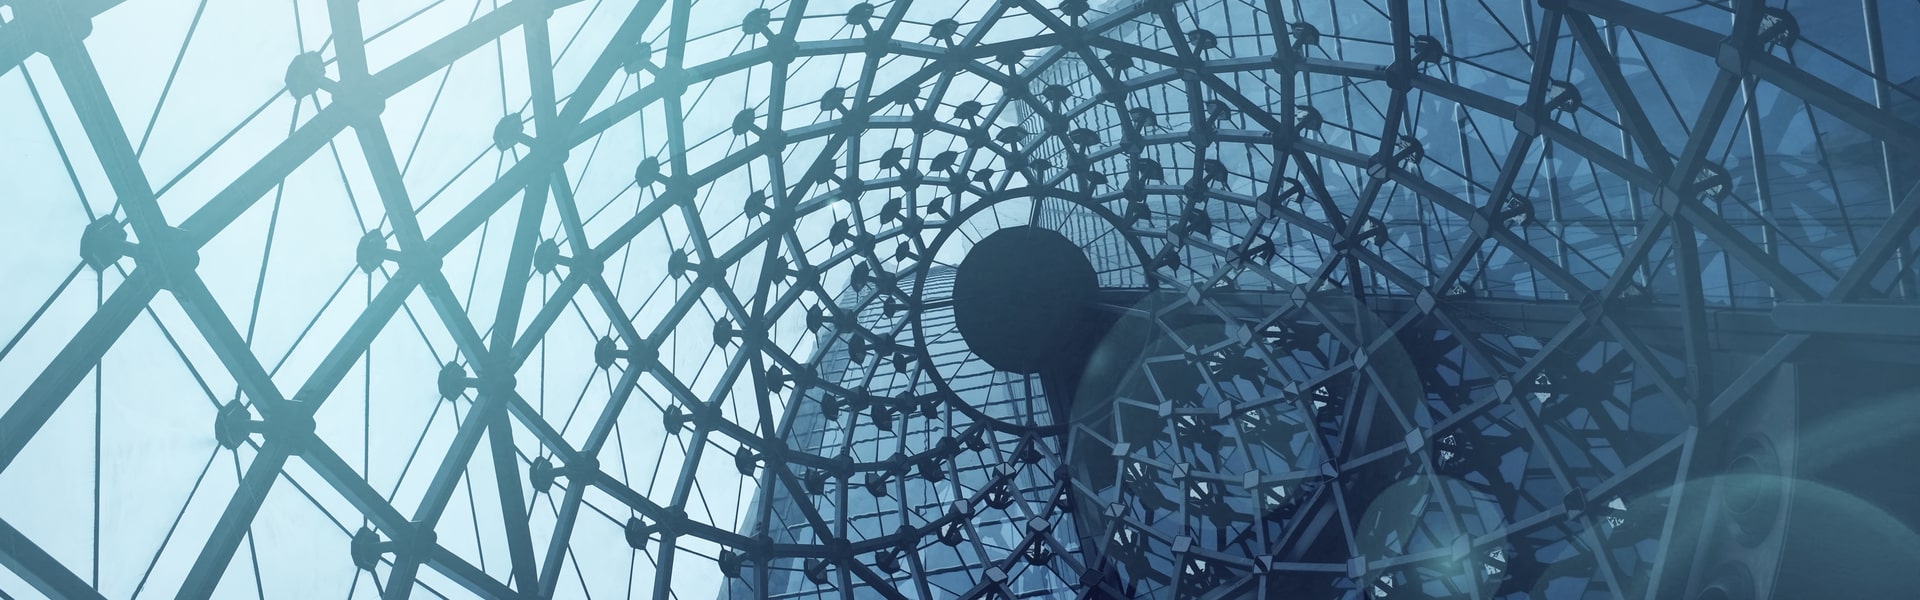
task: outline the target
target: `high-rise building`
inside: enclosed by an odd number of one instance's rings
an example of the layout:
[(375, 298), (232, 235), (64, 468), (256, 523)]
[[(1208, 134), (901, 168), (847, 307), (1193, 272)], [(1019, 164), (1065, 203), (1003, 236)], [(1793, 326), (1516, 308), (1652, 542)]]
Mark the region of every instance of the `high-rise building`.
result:
[[(871, 285), (847, 289), (833, 320), (823, 319), (824, 346), (817, 372), (832, 385), (861, 392), (852, 396), (815, 391), (797, 399), (782, 430), (790, 451), (849, 462), (845, 470), (805, 468), (777, 475), (799, 482), (798, 488), (776, 485), (755, 501), (767, 507), (744, 533), (787, 544), (822, 544), (814, 519), (834, 518), (831, 530), (854, 544), (875, 547), (861, 557), (872, 561), (866, 580), (819, 557), (770, 560), (764, 585), (751, 564), (722, 596), (789, 598), (832, 596), (840, 589), (871, 589), (876, 582), (903, 590), (915, 590), (923, 579), (928, 590), (965, 593), (995, 561), (1018, 560), (1045, 564), (1053, 554), (1077, 550), (1073, 535), (1040, 537), (1037, 544), (1026, 544), (1027, 536), (1073, 525), (1061, 517), (1054, 472), (1060, 463), (1044, 438), (1020, 436), (1016, 431), (1053, 427), (1053, 417), (1037, 378), (999, 374), (977, 361), (965, 365), (966, 346), (953, 332), (951, 267), (930, 270), (919, 297), (924, 299), (917, 331), (895, 327), (902, 308), (886, 302), (863, 302), (878, 290)], [(950, 391), (917, 381), (898, 347), (924, 335), (930, 358), (953, 367)], [(1032, 569), (1003, 584), (1018, 597), (1046, 597), (1066, 588), (1067, 583)], [(938, 536), (899, 535), (917, 528), (932, 528)], [(883, 463), (859, 469), (852, 463)]]
[(1920, 585), (1916, 453), (1920, 98), (1920, 6), (1910, 2), (1571, 0), (1466, 3), (1397, 0), (385, 1), (209, 2), (0, 0), (0, 386), (0, 597), (177, 597), (1179, 598), (1717, 599), (1908, 596)]

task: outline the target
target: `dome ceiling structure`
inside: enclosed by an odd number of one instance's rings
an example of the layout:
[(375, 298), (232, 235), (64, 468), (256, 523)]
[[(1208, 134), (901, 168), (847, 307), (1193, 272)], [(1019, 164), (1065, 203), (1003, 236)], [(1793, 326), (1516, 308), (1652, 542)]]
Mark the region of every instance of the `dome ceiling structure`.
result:
[(1770, 597), (1777, 582), (1797, 438), (1741, 433), (1797, 417), (1765, 401), (1795, 357), (1824, 353), (1889, 361), (1920, 334), (1913, 257), (1920, 105), (1920, 5), (1754, 1), (1094, 1), (286, 0), (281, 2), (0, 0), (0, 336), (0, 592), (61, 597), (900, 597), (1407, 598)]

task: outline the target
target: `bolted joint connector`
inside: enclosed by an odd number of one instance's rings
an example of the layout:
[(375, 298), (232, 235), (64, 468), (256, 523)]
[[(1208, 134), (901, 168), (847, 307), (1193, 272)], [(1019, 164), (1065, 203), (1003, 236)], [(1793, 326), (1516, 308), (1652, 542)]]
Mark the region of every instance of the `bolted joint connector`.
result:
[(636, 166), (634, 178), (637, 186), (644, 189), (649, 189), (655, 184), (663, 181), (665, 177), (662, 172), (662, 164), (658, 158), (650, 156), (641, 160)]
[(671, 405), (662, 412), (662, 425), (668, 435), (676, 435), (685, 429), (686, 425), (690, 422), (692, 417), (677, 405)]
[(964, 521), (959, 519), (955, 519), (942, 526), (939, 530), (937, 538), (941, 543), (951, 547), (956, 547), (965, 541), (964, 526)]
[(523, 144), (531, 147), (535, 140), (524, 132), (524, 121), (519, 113), (514, 113), (502, 117), (497, 123), (493, 131), (492, 139), (496, 148), (501, 151), (511, 150), (517, 145)]
[(1576, 112), (1583, 106), (1583, 99), (1578, 87), (1570, 82), (1562, 80), (1550, 80), (1548, 87), (1548, 93), (1544, 102), (1544, 107), (1548, 115), (1561, 114)]
[(383, 555), (388, 553), (397, 551), (399, 546), (396, 542), (382, 540), (378, 533), (367, 527), (363, 526), (353, 536), (350, 543), (350, 554), (353, 564), (361, 570), (372, 571), (377, 567)]
[(81, 234), (80, 254), (84, 263), (97, 271), (102, 271), (130, 255), (140, 263), (161, 272), (165, 287), (171, 288), (185, 277), (191, 277), (200, 262), (196, 247), (187, 231), (169, 226), (158, 231), (158, 239), (136, 244), (129, 241), (125, 225), (109, 215), (91, 222)]
[(725, 266), (707, 266), (693, 260), (692, 256), (684, 249), (675, 249), (668, 255), (667, 266), (667, 274), (674, 279), (685, 279), (691, 274), (696, 280), (703, 279), (715, 279), (724, 277), (726, 273)]
[(337, 93), (337, 82), (327, 77), (325, 61), (318, 52), (307, 52), (298, 55), (292, 60), (286, 70), (284, 80), (289, 94), (297, 99), (314, 95), (318, 90), (325, 90), (332, 94)]
[(220, 445), (230, 450), (236, 449), (246, 441), (252, 433), (256, 433), (263, 429), (264, 424), (254, 420), (248, 409), (237, 401), (233, 401), (222, 406), (217, 413), (214, 431), (216, 439)]
[(402, 257), (401, 253), (389, 247), (385, 235), (377, 229), (367, 231), (357, 243), (355, 256), (356, 264), (362, 271), (369, 274), (380, 269), (383, 264), (388, 261), (399, 262)]
[(536, 247), (532, 256), (532, 267), (535, 272), (543, 275), (552, 274), (558, 266), (564, 265), (574, 272), (597, 273), (603, 271), (603, 262), (590, 252), (584, 256), (570, 256), (562, 255), (557, 240), (549, 238), (540, 242)]
[(817, 585), (826, 585), (829, 581), (829, 574), (830, 563), (818, 558), (806, 558), (803, 564), (803, 571), (807, 579)]
[(129, 241), (124, 224), (108, 215), (89, 223), (81, 235), (80, 254), (85, 264), (97, 271), (102, 271), (116, 263), (120, 259), (132, 253), (138, 247)]
[(870, 22), (875, 12), (875, 7), (870, 2), (861, 2), (849, 8), (845, 15), (845, 21), (848, 25), (862, 28), (869, 36), (875, 31)]
[(956, 19), (947, 18), (937, 21), (929, 28), (927, 38), (944, 42), (951, 46), (957, 43), (958, 32), (960, 24)]
[(565, 466), (555, 466), (547, 456), (536, 458), (529, 467), (529, 481), (536, 494), (547, 493), (558, 477), (565, 477), (569, 479), (592, 478), (599, 472), (598, 460), (589, 456), (581, 456)]
[(663, 528), (650, 524), (638, 517), (630, 517), (624, 526), (624, 533), (625, 539), (629, 546), (636, 550), (645, 550), (653, 534)]
[[(441, 369), (436, 380), (437, 388), (443, 400), (452, 400), (463, 395), (466, 390), (479, 388), (484, 383), (478, 378), (469, 376), (465, 368), (456, 362), (449, 361)], [(505, 383), (510, 389), (513, 383), (510, 376)]]
[(755, 8), (747, 13), (743, 18), (740, 28), (743, 34), (750, 36), (761, 36), (772, 37), (773, 33), (771, 29), (772, 11), (766, 8)]
[(237, 401), (232, 401), (222, 406), (217, 412), (214, 427), (215, 440), (224, 448), (233, 450), (246, 443), (253, 434), (269, 435), (278, 438), (306, 438), (312, 436), (315, 426), (312, 417), (298, 410), (277, 412), (271, 421), (254, 418), (248, 407)]
[(1296, 52), (1303, 52), (1305, 47), (1315, 47), (1320, 45), (1322, 34), (1316, 27), (1309, 23), (1303, 21), (1293, 23), (1290, 27), (1290, 33)]
[(809, 469), (803, 474), (802, 481), (803, 485), (808, 493), (817, 498), (822, 497), (825, 492), (825, 486), (830, 478), (829, 474), (822, 470), (816, 469)]
[(716, 555), (716, 562), (725, 577), (737, 579), (741, 577), (743, 569), (746, 565), (747, 557), (737, 553), (730, 549), (723, 549)]
[(740, 340), (745, 340), (744, 332), (735, 328), (730, 318), (726, 317), (717, 318), (712, 330), (715, 349), (724, 349)]
[(396, 554), (425, 555), (437, 544), (437, 536), (432, 530), (422, 527), (417, 527), (407, 535), (393, 540), (382, 540), (381, 536), (370, 528), (363, 526), (356, 532), (351, 540), (349, 550), (352, 561), (359, 569), (371, 571), (378, 566), (383, 556), (389, 553)]
[(864, 486), (867, 491), (875, 498), (883, 498), (888, 496), (888, 487), (891, 477), (887, 472), (875, 472), (866, 474)]
[(602, 336), (596, 343), (594, 351), (594, 358), (597, 368), (604, 370), (610, 368), (618, 357), (620, 352), (614, 340), (609, 336)]
[(622, 67), (629, 75), (636, 75), (642, 72), (658, 72), (658, 67), (651, 62), (654, 51), (651, 43), (643, 40), (638, 40), (628, 47), (622, 59)]
[(1420, 64), (1439, 64), (1445, 57), (1446, 49), (1439, 39), (1429, 35), (1415, 35), (1412, 41), (1411, 57), (1414, 62)]
[(1004, 510), (1010, 507), (1016, 500), (1014, 494), (1003, 484), (990, 487), (984, 496), (985, 503), (990, 507), (997, 510)]
[(532, 266), (535, 272), (545, 275), (553, 272), (557, 265), (565, 261), (560, 255), (557, 241), (550, 238), (541, 241), (536, 247), (532, 256)]
[(1304, 58), (1301, 53), (1291, 46), (1281, 46), (1268, 59), (1270, 68), (1277, 74), (1283, 77), (1292, 77), (1297, 73)]
[(749, 133), (764, 134), (765, 130), (757, 124), (757, 115), (753, 109), (745, 109), (736, 114), (731, 123), (731, 133), (736, 136), (743, 136)]
[(885, 573), (892, 574), (898, 573), (901, 569), (899, 553), (898, 549), (884, 548), (873, 552), (873, 559), (875, 566)]
[(532, 489), (536, 494), (543, 494), (547, 492), (560, 474), (559, 469), (546, 457), (542, 456), (534, 460), (529, 467), (529, 482)]
[(741, 446), (734, 455), (734, 460), (737, 470), (744, 476), (750, 477), (754, 475), (755, 470), (759, 463), (759, 457), (752, 449), (745, 446)]
[(624, 359), (630, 363), (640, 363), (644, 366), (656, 362), (658, 358), (658, 350), (650, 345), (643, 344), (629, 349), (621, 349), (613, 338), (609, 336), (604, 336), (595, 343), (594, 355), (596, 366), (601, 369), (609, 369), (616, 360)]
[(1031, 565), (1043, 567), (1049, 563), (1054, 557), (1054, 552), (1043, 542), (1035, 540), (1023, 554), (1026, 561)]
[(1058, 5), (1057, 10), (1061, 15), (1070, 19), (1078, 19), (1084, 16), (1090, 9), (1090, 3), (1086, 0), (1063, 0)]

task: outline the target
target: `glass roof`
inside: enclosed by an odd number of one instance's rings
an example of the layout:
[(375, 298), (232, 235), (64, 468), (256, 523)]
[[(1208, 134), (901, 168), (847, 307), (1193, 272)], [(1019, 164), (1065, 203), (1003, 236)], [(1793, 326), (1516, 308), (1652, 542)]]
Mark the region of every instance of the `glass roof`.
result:
[[(827, 559), (835, 579), (804, 594), (1031, 595), (1104, 584), (1081, 576), (1103, 554), (1157, 595), (1253, 584), (1301, 527), (1282, 523), (1249, 552), (1152, 523), (1082, 518), (1109, 503), (1151, 513), (1139, 486), (1163, 485), (1184, 508), (1214, 500), (1169, 460), (1129, 459), (1129, 419), (1200, 418), (1219, 405), (1278, 449), (1215, 466), (1244, 511), (1315, 511), (1345, 471), (1412, 454), (1436, 483), (1375, 489), (1434, 515), (1345, 534), (1356, 565), (1281, 560), (1343, 589), (1481, 598), (1518, 585), (1406, 567), (1463, 539), (1484, 569), (1586, 563), (1583, 575), (1541, 579), (1535, 593), (1641, 589), (1614, 576), (1653, 564), (1645, 555), (1595, 567), (1576, 542), (1660, 517), (1632, 494), (1665, 500), (1679, 454), (1719, 390), (1696, 379), (1707, 349), (1655, 350), (1611, 316), (1615, 306), (1756, 309), (1784, 301), (1899, 301), (1913, 297), (1913, 157), (1920, 140), (1920, 16), (1917, 4), (1623, 0), (1499, 3), (1386, 0), (755, 2), (726, 0), (231, 1), (0, 0), (0, 337), (0, 542), (28, 541), (0, 570), (0, 591), (139, 596), (504, 595), (704, 597), (767, 593), (768, 570), (812, 578), (808, 560)], [(1156, 323), (1196, 310), (1229, 325), (1199, 336), (1170, 325), (1133, 366), (1137, 375), (1177, 362), (1207, 371), (1199, 404), (1174, 406), (1179, 384), (1115, 376), (1115, 392), (1138, 402), (1069, 432), (1036, 378), (993, 371), (955, 341), (947, 279), (976, 239), (1027, 223), (1065, 232), (1093, 257), (1100, 282)], [(1559, 334), (1484, 330), (1472, 300), (1568, 303), (1580, 313)], [(1394, 407), (1401, 431), (1370, 434), (1314, 415), (1369, 403)], [(898, 547), (928, 555), (947, 535), (967, 539), (955, 571), (916, 557), (897, 574), (878, 557)], [(1580, 377), (1607, 382), (1587, 408), (1545, 409)], [(1111, 481), (1073, 479), (1094, 446)], [(806, 490), (813, 473), (830, 473), (840, 496)], [(1232, 385), (1222, 367), (1239, 359), (1259, 366)], [(1075, 558), (1033, 559), (1043, 537)], [(1394, 359), (1407, 362), (1407, 382), (1377, 376)], [(872, 504), (844, 498), (878, 475)], [(1517, 464), (1478, 464), (1496, 446)], [(1657, 527), (1628, 543), (1665, 544)], [(1212, 544), (1197, 568), (1184, 548)]]

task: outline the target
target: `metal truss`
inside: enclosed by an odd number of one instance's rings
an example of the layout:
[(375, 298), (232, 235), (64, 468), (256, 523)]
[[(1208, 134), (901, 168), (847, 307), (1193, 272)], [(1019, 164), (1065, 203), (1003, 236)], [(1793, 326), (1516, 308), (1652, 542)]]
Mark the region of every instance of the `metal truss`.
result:
[[(286, 2), (297, 38), (272, 71), (183, 80), (206, 97), (263, 77), (278, 89), (219, 105), (260, 106), (217, 142), (147, 153), (165, 110), (224, 125), (235, 115), (156, 100), (136, 140), (143, 105), (110, 77), (136, 2), (0, 0), (0, 111), (43, 126), (0, 141), (58, 157), (65, 172), (21, 174), (20, 189), (81, 208), (31, 225), (81, 250), (66, 277), (8, 276), (15, 295), (46, 300), (18, 312), (0, 364), (22, 382), (0, 421), (0, 483), (50, 487), (33, 462), (71, 455), (92, 466), (92, 521), (0, 499), (0, 563), (33, 590), (52, 597), (268, 595), (298, 571), (326, 572), (345, 594), (472, 596), (977, 597), (1674, 597), (1687, 587), (1689, 516), (1715, 511), (1688, 482), (1725, 461), (1715, 429), (1801, 351), (1899, 347), (1920, 331), (1913, 248), (1917, 89), (1894, 80), (1880, 2), (1844, 7), (1871, 35), (1860, 52), (1760, 0), (1703, 3), (1551, 0), (1536, 3), (1000, 0), (868, 3), (516, 0), (392, 8), (348, 0)], [(1125, 361), (1093, 385), (993, 372), (967, 350), (952, 326), (951, 271), (975, 239), (1029, 223), (1060, 231), (1088, 249)], [(168, 521), (102, 527), (102, 506), (135, 489), (102, 490), (146, 464), (112, 416), (148, 396), (196, 395), (140, 434), (209, 456), (191, 485), (153, 474)], [(193, 61), (202, 2), (162, 88)], [(443, 91), (476, 75), (498, 86), (499, 101)], [(172, 372), (178, 390), (106, 382)], [(91, 311), (74, 284), (87, 269), (98, 275)], [(202, 489), (219, 458), (234, 472)]]

